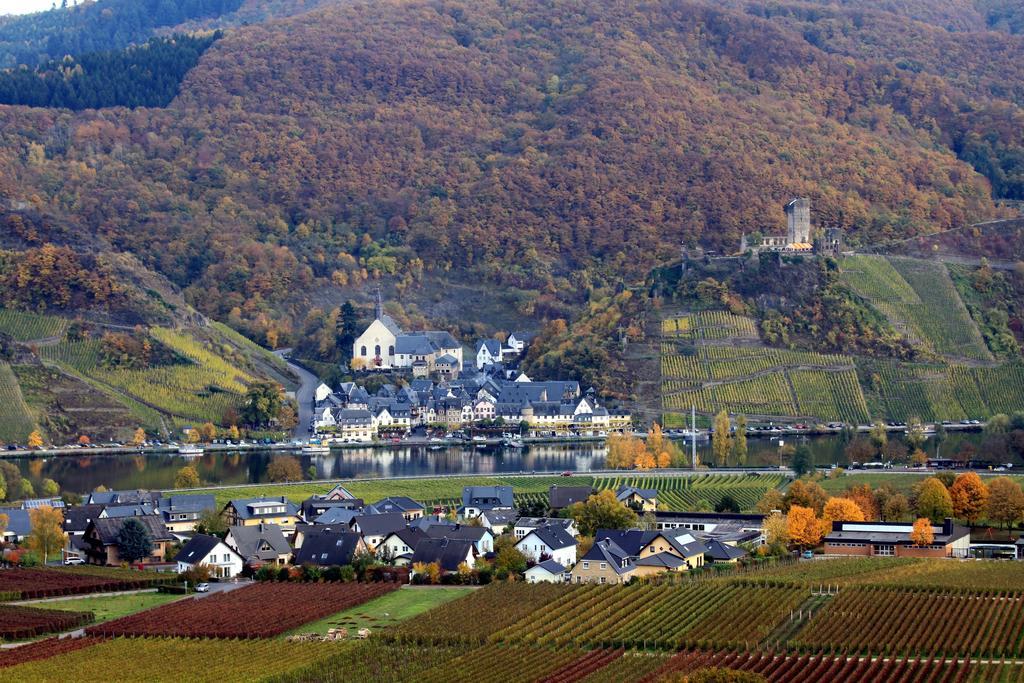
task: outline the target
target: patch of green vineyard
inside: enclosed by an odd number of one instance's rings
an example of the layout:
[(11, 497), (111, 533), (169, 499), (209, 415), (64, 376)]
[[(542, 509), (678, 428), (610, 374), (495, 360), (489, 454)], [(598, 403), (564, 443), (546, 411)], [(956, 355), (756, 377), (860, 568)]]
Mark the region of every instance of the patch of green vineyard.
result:
[(694, 326), (702, 338), (710, 340), (731, 338), (758, 339), (758, 333), (754, 320), (748, 317), (740, 316), (720, 310), (698, 312), (694, 317)]
[(771, 415), (794, 416), (798, 414), (792, 393), (784, 373), (776, 372), (741, 381), (713, 386), (716, 406), (733, 413), (760, 415)]
[(24, 443), (29, 435), (35, 427), (35, 421), (30, 409), (25, 402), (18, 381), (11, 368), (7, 363), (0, 362), (0, 419), (0, 440), (7, 442)]
[(687, 315), (663, 320), (661, 328), (663, 335), (673, 337), (688, 338), (692, 337), (693, 331), (691, 318)]
[(16, 341), (24, 342), (52, 337), (62, 337), (68, 327), (68, 321), (63, 317), (45, 315), (23, 312), (5, 308), (0, 310), (0, 332), (9, 336)]
[(102, 344), (100, 341), (63, 341), (57, 344), (40, 346), (38, 350), (40, 357), (46, 360), (67, 366), (84, 373), (89, 373), (100, 365)]
[(788, 374), (796, 396), (798, 414), (813, 415), (824, 419), (842, 421), (849, 424), (862, 424), (868, 422), (870, 418), (866, 401), (854, 370), (831, 372), (815, 370), (790, 370)]
[(671, 510), (694, 510), (701, 500), (715, 506), (728, 494), (739, 506), (741, 510), (752, 510), (767, 491), (780, 486), (785, 479), (780, 475), (765, 475), (757, 476), (722, 474), (713, 474), (692, 477), (646, 477), (642, 476), (599, 477), (594, 479), (594, 486), (596, 490), (615, 489), (624, 484), (644, 488), (653, 488), (659, 492), (659, 503), (663, 503)]
[(1024, 365), (1016, 363), (994, 368), (973, 368), (972, 372), (976, 380), (981, 398), (988, 407), (988, 413), (1010, 413), (1021, 409), (1024, 395)]
[(959, 296), (945, 266), (937, 262), (906, 258), (861, 255), (848, 257), (843, 260), (843, 280), (859, 294), (873, 304), (897, 329), (913, 340), (940, 354), (984, 360), (992, 358), (985, 345), (980, 333)]

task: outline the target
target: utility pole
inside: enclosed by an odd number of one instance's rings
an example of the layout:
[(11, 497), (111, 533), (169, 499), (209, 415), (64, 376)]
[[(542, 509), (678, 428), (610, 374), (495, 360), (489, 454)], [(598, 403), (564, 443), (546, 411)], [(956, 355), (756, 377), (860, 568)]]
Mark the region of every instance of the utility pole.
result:
[(695, 406), (691, 404), (691, 442), (692, 446), (691, 455), (691, 462), (694, 470), (698, 469), (697, 453), (696, 446), (697, 435), (695, 423)]

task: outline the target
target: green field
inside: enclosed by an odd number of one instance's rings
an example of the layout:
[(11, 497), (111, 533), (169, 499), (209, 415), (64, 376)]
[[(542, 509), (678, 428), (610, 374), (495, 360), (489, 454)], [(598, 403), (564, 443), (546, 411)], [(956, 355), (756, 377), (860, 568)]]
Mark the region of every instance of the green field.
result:
[[(658, 490), (662, 500), (672, 509), (687, 509), (703, 499), (714, 506), (727, 494), (732, 496), (743, 509), (751, 509), (767, 490), (781, 486), (788, 481), (781, 475), (741, 475), (708, 473), (691, 476), (645, 476), (641, 474), (629, 473), (622, 476), (510, 476), (446, 477), (415, 479), (345, 480), (341, 484), (354, 495), (371, 503), (389, 496), (407, 496), (426, 505), (456, 506), (460, 503), (463, 486), (509, 485), (513, 487), (517, 505), (548, 501), (549, 486), (592, 486), (595, 490), (614, 489), (624, 483)], [(214, 494), (219, 507), (236, 498), (284, 496), (297, 503), (313, 495), (327, 493), (334, 485), (326, 482), (304, 482), (294, 484), (272, 485), (254, 485), (202, 490)]]
[(71, 611), (93, 611), (96, 623), (106, 621), (165, 604), (181, 598), (182, 596), (152, 591), (148, 592), (54, 600), (35, 603), (32, 605), (48, 609)]
[(0, 403), (3, 407), (0, 411), (0, 441), (4, 442), (25, 444), (28, 436), (35, 427), (35, 419), (24, 399), (17, 379), (11, 368), (7, 363), (0, 361)]
[(991, 361), (992, 357), (966, 307), (960, 298), (945, 266), (939, 262), (905, 258), (859, 255), (844, 258), (842, 262), (842, 280), (885, 315), (897, 330), (940, 355)]
[(328, 629), (338, 627), (349, 629), (350, 636), (361, 628), (367, 628), (374, 632), (382, 630), (472, 592), (474, 588), (458, 586), (436, 586), (434, 587), (408, 587), (392, 592), (351, 609), (298, 628), (283, 636), (302, 633), (311, 633), (326, 634)]
[(63, 337), (69, 323), (65, 318), (24, 312), (4, 308), (0, 308), (0, 333), (6, 334), (16, 341), (24, 342), (55, 337)]

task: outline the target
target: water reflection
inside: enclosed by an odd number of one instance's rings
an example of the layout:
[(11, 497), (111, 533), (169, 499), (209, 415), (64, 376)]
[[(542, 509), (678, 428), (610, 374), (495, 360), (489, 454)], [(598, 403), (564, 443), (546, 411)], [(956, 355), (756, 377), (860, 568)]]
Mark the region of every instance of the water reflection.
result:
[[(606, 452), (603, 444), (545, 444), (530, 446), (527, 450), (463, 447), (432, 450), (423, 446), (378, 449), (366, 448), (338, 450), (322, 455), (289, 454), (300, 459), (304, 473), (313, 468), (318, 479), (368, 478), (421, 475), (483, 474), (488, 473), (586, 471), (603, 468)], [(265, 482), (269, 460), (282, 453), (269, 451), (219, 452), (209, 451), (198, 457), (186, 457), (175, 454), (144, 455), (91, 455), (42, 458), (21, 458), (15, 460), (24, 475), (37, 483), (43, 478), (53, 478), (65, 490), (85, 492), (100, 486), (122, 489), (164, 489), (172, 487), (176, 471), (187, 464), (195, 466), (203, 482), (210, 484), (240, 484)], [(811, 450), (816, 464), (848, 466), (844, 453), (845, 442), (834, 435), (799, 439), (783, 438), (784, 443), (806, 443)], [(778, 467), (779, 439), (752, 439), (748, 440), (748, 466)], [(942, 445), (943, 453), (954, 453), (962, 440), (981, 445), (979, 434), (951, 434)], [(698, 456), (704, 464), (711, 461), (710, 444), (698, 444)], [(931, 455), (934, 446), (929, 443), (925, 447)]]

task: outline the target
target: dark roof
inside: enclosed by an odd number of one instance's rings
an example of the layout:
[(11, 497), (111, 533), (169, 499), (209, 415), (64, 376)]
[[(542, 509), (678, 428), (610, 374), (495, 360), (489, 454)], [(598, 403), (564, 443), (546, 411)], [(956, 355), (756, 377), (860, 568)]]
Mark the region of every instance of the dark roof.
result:
[(661, 552), (656, 554), (646, 556), (635, 561), (636, 566), (649, 566), (660, 567), (670, 569), (677, 569), (687, 564), (685, 560), (668, 552)]
[(561, 509), (578, 502), (585, 502), (593, 493), (592, 487), (586, 486), (564, 486), (552, 485), (549, 489), (549, 506), (553, 509)]
[(7, 531), (12, 534), (20, 538), (28, 536), (31, 532), (31, 524), (29, 511), (21, 508), (0, 508), (0, 514), (8, 515)]
[(435, 348), (430, 339), (424, 334), (409, 334), (396, 337), (395, 350), (395, 354), (410, 355), (430, 355), (434, 353)]
[[(244, 560), (249, 561), (254, 559), (263, 561), (270, 560), (276, 561), (278, 556), (290, 553), (291, 548), (284, 536), (280, 526), (272, 524), (261, 524), (254, 526), (234, 526), (229, 529), (229, 534), (237, 546), (238, 553)], [(264, 541), (269, 549), (261, 549)]]
[(387, 514), (366, 515), (362, 515), (355, 517), (352, 523), (353, 526), (358, 525), (359, 533), (365, 536), (369, 535), (372, 536), (384, 535), (406, 527), (406, 521), (401, 513), (385, 513)]
[(491, 339), (483, 339), (478, 342), (476, 349), (477, 353), (483, 348), (486, 348), (490, 355), (496, 357), (500, 355), (501, 345), (497, 340)]
[(158, 513), (150, 503), (142, 503), (140, 504), (116, 505), (109, 505), (104, 508), (103, 513), (103, 517), (112, 518), (153, 515)]
[[(611, 530), (605, 529), (598, 529), (595, 534), (595, 541), (600, 540), (611, 540), (619, 548), (629, 556), (638, 556), (641, 550), (654, 536), (657, 532), (649, 532), (639, 529), (627, 529), (623, 530), (615, 529)], [(645, 534), (651, 534), (650, 536), (645, 538)]]
[(514, 511), (508, 510), (489, 510), (484, 512), (480, 515), (486, 518), (489, 523), (493, 526), (506, 526), (507, 524), (516, 520), (517, 515)]
[(471, 541), (449, 539), (445, 538), (433, 539), (428, 538), (418, 542), (414, 550), (412, 558), (412, 563), (438, 563), (443, 571), (453, 572), (458, 570), (459, 565), (473, 552), (473, 545)]
[(429, 537), (423, 530), (418, 527), (408, 527), (392, 532), (389, 536), (395, 536), (403, 542), (407, 546), (414, 549), (420, 541)]
[(331, 565), (346, 565), (351, 563), (360, 539), (359, 534), (348, 532), (332, 533), (315, 534), (308, 537), (303, 541), (302, 547), (295, 552), (295, 564), (309, 564), (326, 566)]
[(89, 505), (72, 506), (65, 509), (64, 514), (64, 530), (69, 533), (78, 532), (84, 532), (90, 522), (98, 517), (105, 507), (100, 504), (87, 504)]
[(408, 512), (412, 511), (423, 510), (424, 506), (408, 497), (401, 496), (389, 497), (376, 502), (371, 505), (372, 512), (368, 510), (368, 513), (375, 514), (382, 514), (394, 512)]
[[(904, 545), (914, 545), (910, 538), (912, 523), (874, 522), (833, 522), (832, 531), (825, 536), (825, 542), (841, 543), (857, 542), (862, 543)], [(933, 526), (933, 545), (945, 545), (970, 535), (970, 528), (956, 525), (948, 517), (941, 526)]]
[(716, 524), (732, 521), (752, 525), (762, 525), (766, 516), (762, 514), (748, 514), (726, 513), (670, 511), (657, 511), (653, 513), (657, 521), (662, 522), (670, 521), (701, 522), (708, 522)]
[(329, 510), (336, 509), (358, 510), (363, 507), (363, 499), (351, 499), (329, 500), (318, 497), (311, 497), (302, 502), (300, 508), (304, 516), (308, 518), (311, 516), (315, 517)]
[(486, 509), (503, 508), (510, 508), (514, 507), (513, 487), (509, 486), (468, 486), (463, 488), (462, 500), (464, 506), (472, 506)]
[[(250, 519), (263, 516), (276, 516), (283, 514), (294, 516), (298, 515), (299, 510), (297, 506), (282, 496), (280, 497), (273, 497), (237, 499), (229, 501), (226, 505), (230, 505), (234, 508), (239, 519)], [(261, 514), (259, 510), (254, 508), (274, 506), (284, 506), (286, 512), (282, 513), (269, 513)]]
[(729, 561), (747, 556), (748, 552), (741, 548), (723, 543), (716, 539), (711, 539), (705, 543), (709, 557), (714, 561)]
[(190, 564), (194, 564), (205, 559), (209, 554), (222, 541), (218, 537), (202, 534), (196, 534), (184, 545), (174, 559), (175, 562), (181, 562)]
[(552, 574), (563, 574), (566, 569), (563, 565), (552, 559), (548, 559), (535, 565), (535, 568), (540, 568)]
[(644, 499), (651, 500), (658, 498), (658, 493), (656, 489), (643, 489), (624, 484), (619, 486), (615, 494), (620, 501), (628, 497), (635, 493)]
[(87, 498), (86, 503), (93, 504), (130, 504), (144, 502), (153, 502), (159, 499), (162, 495), (160, 491), (137, 490), (112, 490), (114, 491), (92, 492)]
[(343, 507), (331, 507), (318, 516), (313, 519), (314, 523), (318, 525), (339, 524), (350, 525), (353, 519), (361, 514), (361, 511), (350, 509)]
[(553, 550), (556, 550), (577, 545), (575, 541), (565, 530), (564, 527), (556, 525), (549, 525), (532, 529), (520, 542), (531, 535), (534, 535)]
[(425, 530), (426, 535), (431, 538), (445, 538), (463, 540), (467, 540), (475, 543), (480, 541), (485, 535), (492, 533), (484, 527), (476, 527), (456, 524), (452, 525), (442, 524), (435, 524), (427, 527)]
[(605, 538), (595, 541), (590, 549), (580, 560), (606, 562), (616, 573), (621, 574), (628, 572), (634, 567), (628, 553), (610, 538)]
[(447, 331), (426, 331), (422, 334), (426, 335), (432, 344), (439, 349), (460, 349), (462, 345)]
[(164, 498), (160, 498), (157, 502), (157, 509), (163, 512), (175, 512), (179, 513), (196, 512), (202, 512), (208, 510), (212, 510), (216, 508), (215, 496), (211, 494), (206, 495), (174, 495)]
[(118, 535), (123, 525), (130, 519), (135, 520), (146, 528), (152, 541), (169, 541), (174, 539), (167, 529), (159, 515), (147, 515), (119, 518), (106, 518), (94, 519), (88, 527), (95, 527), (97, 537), (103, 545), (111, 545), (116, 544)]

